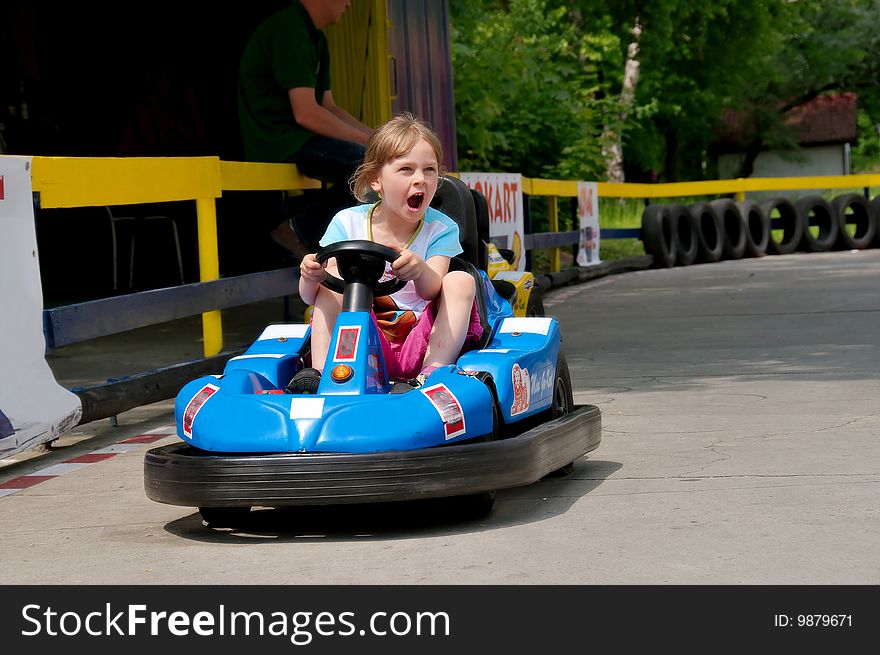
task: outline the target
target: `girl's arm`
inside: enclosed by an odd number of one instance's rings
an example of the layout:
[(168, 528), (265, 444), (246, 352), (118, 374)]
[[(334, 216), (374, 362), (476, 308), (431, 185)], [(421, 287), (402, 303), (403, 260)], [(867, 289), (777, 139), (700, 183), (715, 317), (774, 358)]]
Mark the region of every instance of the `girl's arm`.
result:
[(415, 253), (405, 248), (393, 247), (401, 255), (392, 265), (393, 273), (400, 279), (406, 281), (413, 281), (418, 295), (425, 300), (432, 300), (439, 295), (443, 278), (448, 271), (450, 258), (438, 255), (430, 257), (427, 262)]
[(443, 278), (448, 271), (451, 258), (437, 255), (429, 258), (425, 264), (424, 270), (421, 276), (415, 280), (416, 291), (420, 297), (426, 300), (431, 300), (437, 297), (440, 292)]
[(306, 304), (313, 305), (317, 297), (318, 292), (322, 282), (328, 272), (334, 276), (339, 277), (335, 259), (336, 258), (332, 258), (323, 264), (317, 262), (315, 258), (315, 254), (307, 254), (303, 259), (300, 266), (299, 294), (301, 298)]

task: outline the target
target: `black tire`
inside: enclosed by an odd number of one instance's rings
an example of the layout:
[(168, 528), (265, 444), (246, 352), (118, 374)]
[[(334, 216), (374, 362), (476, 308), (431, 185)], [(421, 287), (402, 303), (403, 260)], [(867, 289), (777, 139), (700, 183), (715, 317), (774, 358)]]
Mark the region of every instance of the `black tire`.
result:
[(234, 506), (232, 507), (199, 507), (198, 509), (203, 521), (206, 523), (209, 528), (238, 528), (247, 522), (251, 508)]
[(757, 203), (751, 200), (747, 200), (736, 203), (746, 226), (746, 244), (744, 256), (753, 257), (760, 257), (766, 255), (770, 237), (770, 223), (769, 218)]
[(530, 291), (526, 309), (526, 317), (545, 317), (545, 311), (542, 300), (542, 293), (540, 287), (536, 284), (534, 284)]
[(698, 252), (697, 261), (707, 263), (718, 262), (722, 257), (724, 245), (724, 230), (720, 214), (708, 202), (699, 202), (689, 205), (688, 209), (697, 228), (698, 238)]
[(676, 251), (673, 237), (671, 221), (667, 206), (658, 204), (652, 204), (645, 208), (642, 218), (641, 236), (646, 253), (653, 256), (654, 267), (666, 268), (673, 267), (676, 262)]
[(672, 204), (668, 206), (672, 229), (672, 233), (676, 249), (676, 265), (681, 266), (687, 266), (693, 264), (698, 254), (699, 246), (699, 240), (697, 227), (685, 205), (681, 204)]
[[(801, 242), (803, 231), (803, 225), (796, 208), (792, 202), (784, 198), (776, 198), (763, 201), (759, 204), (761, 209), (767, 216), (771, 227), (771, 232), (767, 250), (768, 254), (789, 254), (795, 252)], [(778, 240), (773, 237), (772, 229), (783, 229), (782, 238)]]
[[(797, 200), (795, 204), (802, 226), (802, 235), (800, 248), (808, 252), (825, 252), (831, 250), (838, 238), (839, 231), (839, 223), (831, 203), (819, 196), (806, 196)], [(812, 228), (818, 228), (818, 233), (814, 235)]]
[[(550, 410), (552, 419), (556, 419), (568, 414), (574, 409), (574, 401), (570, 373), (564, 353), (560, 351), (557, 357), (557, 362), (553, 393), (553, 399)], [(574, 462), (570, 462), (548, 474), (544, 478), (557, 478), (566, 476), (574, 471)]]
[(724, 240), (722, 254), (723, 259), (737, 260), (742, 258), (746, 248), (747, 239), (745, 222), (734, 201), (727, 198), (712, 200), (708, 203), (720, 214), (724, 233)]
[[(864, 249), (870, 247), (876, 236), (878, 216), (872, 209), (871, 204), (863, 195), (854, 194), (844, 194), (833, 199), (831, 204), (839, 229), (835, 247), (844, 250)], [(847, 229), (847, 225), (855, 225), (854, 234), (850, 235)], [(878, 203), (876, 209), (880, 209), (880, 203)], [(877, 199), (873, 202), (877, 204)]]
[[(494, 505), (497, 494), (496, 490), (476, 493), (453, 497), (450, 500), (453, 505), (453, 510), (456, 516), (463, 519), (475, 519), (484, 517), (490, 513)], [(480, 439), (483, 441), (494, 441), (502, 438), (504, 425), (503, 420), (497, 398), (497, 392), (494, 381), (488, 373), (480, 372), (476, 377), (488, 387), (492, 398), (493, 426), (491, 434)], [(532, 288), (533, 294), (538, 289)]]
[(875, 229), (874, 246), (880, 247), (880, 195), (869, 202), (869, 207), (874, 221)]

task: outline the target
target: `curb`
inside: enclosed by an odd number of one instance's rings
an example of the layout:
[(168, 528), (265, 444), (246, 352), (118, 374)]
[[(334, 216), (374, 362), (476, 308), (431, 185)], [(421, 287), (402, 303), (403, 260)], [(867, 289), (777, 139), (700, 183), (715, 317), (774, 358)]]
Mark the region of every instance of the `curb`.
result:
[(653, 256), (645, 254), (645, 256), (602, 262), (593, 266), (583, 267), (579, 266), (570, 268), (559, 272), (544, 274), (536, 277), (536, 282), (542, 292), (576, 283), (580, 283), (607, 276), (631, 271), (649, 269), (653, 263)]

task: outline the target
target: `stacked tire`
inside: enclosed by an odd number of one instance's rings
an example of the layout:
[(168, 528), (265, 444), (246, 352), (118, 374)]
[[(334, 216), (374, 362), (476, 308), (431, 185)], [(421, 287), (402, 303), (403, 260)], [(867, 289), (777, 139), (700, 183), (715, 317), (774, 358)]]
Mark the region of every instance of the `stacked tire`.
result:
[(838, 235), (835, 245), (836, 249), (845, 250), (863, 249), (871, 247), (877, 239), (878, 225), (880, 221), (880, 196), (869, 202), (864, 196), (857, 194), (845, 194), (832, 199), (831, 206), (838, 223)]
[(797, 251), (812, 252), (825, 252), (833, 250), (856, 250), (880, 246), (880, 196), (870, 200), (860, 194), (848, 193), (836, 197), (830, 201), (816, 195), (805, 196), (793, 202), (785, 198), (773, 198), (758, 202), (748, 200), (737, 202), (727, 198), (689, 204), (653, 204), (646, 207), (642, 217), (642, 238), (646, 252), (654, 257), (654, 266), (663, 268), (777, 254), (789, 254)]
[(653, 204), (646, 207), (642, 217), (642, 239), (646, 253), (652, 255), (656, 267), (686, 266), (695, 263), (711, 263), (726, 259), (739, 259), (745, 256), (758, 257), (766, 254), (770, 233), (768, 216), (758, 204), (750, 201), (738, 203), (728, 198), (689, 204)]

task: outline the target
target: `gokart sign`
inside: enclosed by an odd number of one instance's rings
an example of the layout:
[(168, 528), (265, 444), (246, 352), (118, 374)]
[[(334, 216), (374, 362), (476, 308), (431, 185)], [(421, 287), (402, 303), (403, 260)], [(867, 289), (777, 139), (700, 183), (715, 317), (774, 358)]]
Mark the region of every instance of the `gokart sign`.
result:
[(525, 271), (524, 242), (524, 202), (522, 190), (522, 174), (466, 172), (460, 174), (460, 178), (468, 187), (481, 193), (487, 200), (490, 222), (490, 239), (500, 248), (511, 249), (514, 253), (514, 270)]

